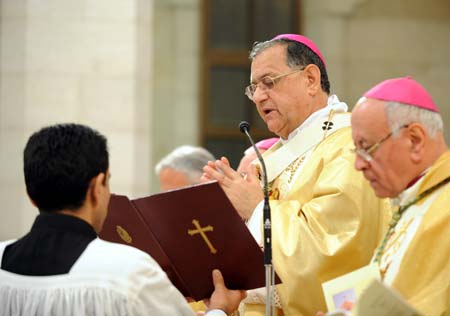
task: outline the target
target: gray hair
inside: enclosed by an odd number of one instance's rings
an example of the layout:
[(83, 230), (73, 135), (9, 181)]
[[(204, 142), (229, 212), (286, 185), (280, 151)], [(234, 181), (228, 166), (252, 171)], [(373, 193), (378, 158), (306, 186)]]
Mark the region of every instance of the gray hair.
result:
[(156, 175), (159, 175), (162, 170), (168, 168), (183, 172), (187, 175), (192, 184), (198, 183), (200, 178), (203, 173), (203, 167), (210, 161), (214, 161), (215, 157), (207, 150), (201, 147), (196, 147), (187, 145), (183, 145), (175, 149), (159, 161), (155, 168)]
[[(284, 42), (284, 40), (266, 40), (268, 41), (259, 42), (255, 42), (249, 54), (249, 59), (252, 61), (262, 52), (267, 49), (274, 46), (279, 45), (279, 44)], [(288, 65), (292, 67), (296, 66), (294, 65), (290, 65), (288, 60)]]
[(435, 137), (437, 132), (443, 133), (443, 121), (441, 115), (435, 112), (420, 108), (416, 106), (397, 102), (386, 102), (385, 107), (385, 111), (389, 127), (394, 136), (398, 133), (401, 126), (410, 124), (416, 122), (422, 124), (431, 138)]

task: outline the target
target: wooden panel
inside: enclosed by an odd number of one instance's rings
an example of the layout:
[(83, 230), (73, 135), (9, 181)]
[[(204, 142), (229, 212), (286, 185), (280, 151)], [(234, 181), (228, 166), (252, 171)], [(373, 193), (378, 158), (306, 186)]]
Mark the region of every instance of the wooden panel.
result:
[(246, 96), (244, 94), (244, 88), (248, 79), (248, 71), (245, 67), (241, 68), (233, 67), (211, 67), (210, 82), (210, 91), (208, 103), (209, 107), (208, 125), (223, 127), (227, 127), (232, 129), (242, 120), (247, 118), (249, 103)]
[(254, 2), (254, 23), (253, 27), (256, 40), (261, 41), (271, 39), (278, 34), (289, 33), (297, 33), (297, 15), (295, 14), (297, 11), (297, 0), (279, 0), (275, 1), (271, 0), (259, 0)]
[(248, 44), (249, 32), (249, 26), (247, 22), (247, 18), (249, 13), (249, 0), (214, 0), (209, 2), (210, 15), (209, 26), (210, 30), (209, 35), (209, 47), (214, 48), (237, 49), (246, 49)]
[(230, 163), (233, 168), (237, 168), (240, 160), (243, 157), (245, 149), (249, 146), (246, 139), (243, 134), (242, 137), (237, 139), (232, 139), (208, 138), (206, 142), (206, 148), (218, 159), (223, 156), (226, 156), (230, 162)]
[(258, 114), (254, 105), (244, 94), (244, 90), (249, 81), (250, 65), (248, 54), (255, 40), (267, 40), (280, 33), (300, 33), (300, 0), (202, 0), (201, 55), (200, 111), (201, 119), (201, 142), (216, 155), (225, 155), (230, 157), (236, 165), (243, 154), (243, 150), (250, 145), (247, 139), (239, 130), (238, 125), (240, 121), (247, 120), (252, 126), (251, 135), (257, 140), (275, 136), (267, 128), (265, 124)]

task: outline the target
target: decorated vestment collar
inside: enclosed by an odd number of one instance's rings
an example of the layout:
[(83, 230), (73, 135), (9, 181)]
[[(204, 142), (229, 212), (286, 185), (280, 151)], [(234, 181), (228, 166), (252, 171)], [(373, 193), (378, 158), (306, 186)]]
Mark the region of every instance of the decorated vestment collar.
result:
[(405, 212), (413, 205), (422, 203), (424, 199), (440, 188), (446, 185), (450, 182), (450, 151), (447, 151), (438, 158), (438, 159), (428, 170), (423, 177), (412, 186), (401, 193), (397, 199), (400, 206), (398, 210), (393, 215), (387, 231), (380, 245), (377, 250), (374, 258), (374, 262), (379, 262), (389, 239), (393, 234), (396, 226)]
[(305, 154), (317, 145), (324, 139), (339, 129), (350, 126), (350, 114), (346, 112), (348, 108), (346, 104), (339, 101), (335, 94), (329, 97), (328, 106), (314, 113), (309, 117), (295, 130), (290, 134), (287, 140), (281, 140), (263, 154), (267, 168), (268, 177), (268, 181), (271, 182), (281, 174), (292, 162)]

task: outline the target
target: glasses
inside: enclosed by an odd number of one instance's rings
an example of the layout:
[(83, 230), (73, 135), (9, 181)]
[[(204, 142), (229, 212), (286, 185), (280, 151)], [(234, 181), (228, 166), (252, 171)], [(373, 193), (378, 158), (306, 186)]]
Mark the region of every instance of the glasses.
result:
[(303, 68), (295, 70), (294, 71), (279, 75), (275, 77), (266, 76), (262, 78), (259, 82), (252, 84), (248, 85), (245, 89), (245, 94), (249, 99), (253, 101), (253, 97), (255, 92), (258, 87), (264, 91), (272, 89), (279, 81), (282, 78), (287, 76), (304, 70), (304, 66)]
[(399, 127), (393, 131), (391, 132), (379, 141), (372, 145), (368, 147), (364, 148), (355, 148), (351, 149), (351, 152), (358, 155), (366, 161), (369, 162), (374, 159), (373, 158), (371, 154), (377, 150), (380, 146), (381, 144), (387, 140), (395, 133), (404, 128), (410, 127), (408, 126), (410, 125), (406, 124)]

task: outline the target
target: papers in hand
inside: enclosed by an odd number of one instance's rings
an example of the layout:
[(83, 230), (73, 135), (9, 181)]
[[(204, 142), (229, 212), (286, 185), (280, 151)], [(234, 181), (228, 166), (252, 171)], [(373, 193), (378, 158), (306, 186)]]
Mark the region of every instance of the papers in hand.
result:
[(370, 264), (352, 272), (326, 282), (322, 284), (324, 294), (327, 306), (329, 312), (333, 312), (339, 310), (351, 310), (362, 292), (369, 285), (371, 281), (380, 278), (377, 264)]
[(322, 284), (328, 311), (327, 316), (339, 316), (343, 315), (364, 316), (424, 316), (416, 310), (399, 294), (389, 287), (383, 284), (380, 280), (379, 272), (377, 264), (371, 264)]
[(388, 316), (424, 316), (415, 309), (398, 293), (378, 280), (374, 280), (369, 285), (361, 294), (355, 307), (354, 316), (381, 316), (379, 315)]

